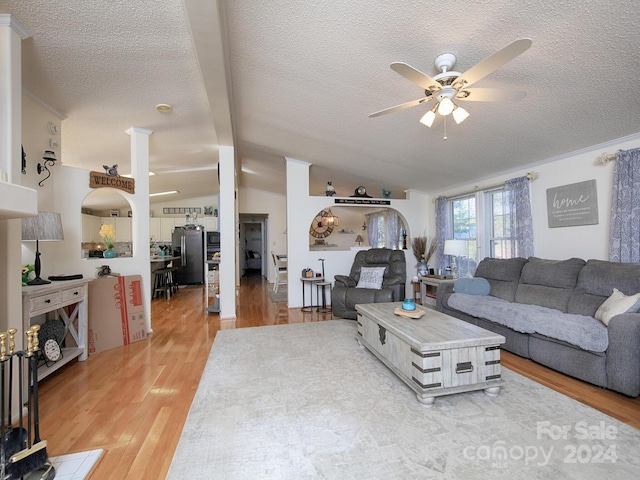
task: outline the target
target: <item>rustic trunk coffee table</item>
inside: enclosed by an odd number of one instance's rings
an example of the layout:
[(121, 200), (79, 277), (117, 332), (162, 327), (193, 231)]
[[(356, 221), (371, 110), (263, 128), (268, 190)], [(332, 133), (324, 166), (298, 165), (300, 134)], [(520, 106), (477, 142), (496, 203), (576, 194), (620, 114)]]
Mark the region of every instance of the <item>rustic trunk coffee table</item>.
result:
[(497, 396), (503, 383), (500, 373), (500, 345), (506, 341), (504, 337), (482, 328), (431, 309), (424, 309), (424, 315), (418, 319), (407, 318), (394, 314), (395, 309), (401, 307), (402, 303), (357, 304), (357, 337), (361, 346), (365, 346), (411, 388), (415, 391), (418, 401), (429, 408), (437, 396), (480, 390), (491, 396)]

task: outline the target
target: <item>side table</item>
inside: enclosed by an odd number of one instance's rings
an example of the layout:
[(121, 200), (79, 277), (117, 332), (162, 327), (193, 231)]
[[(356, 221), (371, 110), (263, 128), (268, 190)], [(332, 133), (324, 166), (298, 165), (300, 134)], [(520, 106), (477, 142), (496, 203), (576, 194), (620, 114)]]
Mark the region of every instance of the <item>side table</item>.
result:
[(453, 276), (439, 275), (432, 276), (419, 276), (420, 286), (420, 292), (422, 304), (426, 306), (435, 307), (436, 299), (436, 293), (438, 285), (443, 281), (449, 280), (453, 280)]
[[(311, 312), (319, 305), (314, 305), (313, 300), (313, 288), (315, 283), (320, 282), (324, 282), (324, 277), (300, 277), (302, 284), (302, 293), (303, 305), (300, 311), (307, 313)], [(305, 286), (309, 284), (310, 294), (310, 304), (306, 306), (305, 297)], [(317, 298), (317, 303), (319, 303), (318, 300)]]

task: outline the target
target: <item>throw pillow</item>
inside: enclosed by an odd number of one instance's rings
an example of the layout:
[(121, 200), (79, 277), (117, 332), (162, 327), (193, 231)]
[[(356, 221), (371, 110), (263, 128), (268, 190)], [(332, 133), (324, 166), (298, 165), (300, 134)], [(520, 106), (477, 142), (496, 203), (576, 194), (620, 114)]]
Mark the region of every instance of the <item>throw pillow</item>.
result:
[(460, 278), (454, 281), (454, 292), (459, 293), (463, 293), (473, 295), (489, 295), (491, 288), (491, 286), (487, 279), (479, 277), (473, 278)]
[(386, 267), (362, 267), (360, 272), (360, 276), (359, 281), (356, 288), (361, 288), (380, 289), (382, 285), (384, 274)]
[(614, 287), (613, 294), (606, 300), (605, 300), (595, 313), (595, 318), (607, 326), (608, 326), (609, 322), (614, 316), (624, 313), (636, 313), (640, 308), (640, 293), (629, 296), (627, 296)]

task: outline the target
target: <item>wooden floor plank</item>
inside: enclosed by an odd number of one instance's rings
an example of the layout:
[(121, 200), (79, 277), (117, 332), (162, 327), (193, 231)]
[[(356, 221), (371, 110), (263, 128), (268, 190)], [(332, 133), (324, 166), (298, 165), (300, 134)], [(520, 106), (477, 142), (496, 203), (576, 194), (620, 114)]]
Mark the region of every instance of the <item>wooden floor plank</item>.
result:
[[(145, 341), (93, 355), (85, 362), (73, 362), (40, 383), (41, 437), (48, 440), (48, 454), (53, 456), (100, 448), (106, 451), (91, 475), (90, 479), (161, 478), (165, 477), (216, 334), (220, 329), (330, 320), (332, 314), (302, 313), (299, 308), (288, 309), (284, 303), (273, 303), (269, 300), (265, 281), (260, 277), (248, 277), (241, 280), (237, 320), (220, 320), (219, 315), (206, 313), (205, 307), (208, 303), (204, 287), (183, 288), (169, 300), (163, 298), (152, 300), (152, 321), (154, 333)], [(640, 397), (634, 399), (575, 380), (504, 351), (501, 363), (506, 367), (636, 427), (640, 429)]]

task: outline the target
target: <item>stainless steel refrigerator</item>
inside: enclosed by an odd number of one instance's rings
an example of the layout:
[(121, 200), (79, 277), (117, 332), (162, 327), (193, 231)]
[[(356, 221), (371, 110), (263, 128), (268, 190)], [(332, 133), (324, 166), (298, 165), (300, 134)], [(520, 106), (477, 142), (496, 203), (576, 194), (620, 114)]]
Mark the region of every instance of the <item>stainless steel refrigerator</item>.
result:
[(174, 281), (180, 285), (193, 285), (204, 284), (205, 278), (205, 237), (204, 226), (189, 225), (175, 228), (172, 237), (172, 243), (173, 255), (181, 258), (173, 261), (173, 265), (179, 268), (174, 273)]

